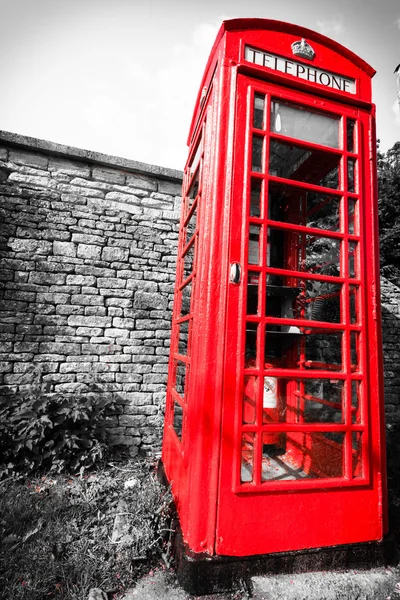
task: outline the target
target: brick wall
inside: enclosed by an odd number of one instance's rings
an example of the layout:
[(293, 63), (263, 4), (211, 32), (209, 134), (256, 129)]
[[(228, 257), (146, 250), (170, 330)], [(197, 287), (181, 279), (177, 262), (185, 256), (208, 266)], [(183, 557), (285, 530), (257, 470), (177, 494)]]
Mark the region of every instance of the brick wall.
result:
[[(169, 348), (169, 334), (174, 282), (181, 181), (180, 172), (0, 132), (0, 395), (10, 395), (27, 389), (38, 375), (51, 393), (113, 395), (118, 405), (118, 412), (113, 421), (112, 430), (114, 442), (128, 446), (134, 455), (138, 450), (149, 451), (160, 446)], [(385, 400), (389, 439), (400, 439), (400, 287), (382, 278), (382, 306), (385, 371)], [(397, 441), (393, 447), (397, 461)]]
[(1, 132), (0, 140), (0, 394), (9, 395), (25, 390), (39, 377), (49, 393), (113, 395), (118, 404), (118, 414), (113, 418), (112, 429), (114, 442), (128, 445), (133, 455), (140, 449), (146, 452), (160, 445), (169, 347), (169, 335), (175, 273), (175, 265), (181, 182), (181, 172), (151, 166), (65, 147)]

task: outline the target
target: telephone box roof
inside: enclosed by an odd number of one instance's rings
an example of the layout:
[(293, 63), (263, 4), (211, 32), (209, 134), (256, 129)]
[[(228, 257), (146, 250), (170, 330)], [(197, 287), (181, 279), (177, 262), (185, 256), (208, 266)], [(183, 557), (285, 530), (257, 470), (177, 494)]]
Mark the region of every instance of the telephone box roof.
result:
[[(219, 44), (226, 33), (253, 31), (273, 31), (305, 38), (313, 41), (336, 53), (346, 59), (371, 79), (375, 75), (376, 70), (360, 57), (344, 46), (332, 39), (308, 28), (290, 23), (276, 20), (257, 18), (237, 18), (223, 21), (217, 35), (209, 56), (197, 97), (196, 106), (199, 106), (206, 81), (210, 73), (210, 68), (215, 58)], [(196, 110), (190, 127), (189, 140), (189, 144), (196, 121)]]

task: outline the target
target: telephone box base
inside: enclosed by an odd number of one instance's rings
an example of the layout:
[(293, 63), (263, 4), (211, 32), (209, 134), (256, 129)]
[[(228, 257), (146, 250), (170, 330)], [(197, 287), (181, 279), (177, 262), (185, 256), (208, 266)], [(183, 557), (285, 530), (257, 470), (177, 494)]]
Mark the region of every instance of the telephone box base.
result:
[[(241, 557), (213, 556), (207, 554), (195, 553), (184, 543), (175, 506), (173, 504), (171, 529), (175, 531), (173, 550), (177, 577), (180, 585), (187, 593), (197, 596), (234, 590), (241, 586), (250, 586), (249, 579), (255, 575), (310, 572), (317, 571), (343, 571), (351, 569), (370, 569), (383, 566), (397, 565), (399, 558), (395, 536), (389, 533), (381, 542), (370, 542), (279, 553)], [(158, 462), (157, 475), (161, 484), (168, 488), (168, 482), (162, 461)]]
[(212, 556), (194, 553), (184, 544), (178, 524), (177, 523), (174, 548), (176, 573), (180, 585), (188, 593), (196, 596), (222, 592), (232, 591), (240, 587), (250, 587), (250, 578), (256, 575), (291, 573), (300, 573), (316, 571), (342, 571), (350, 569), (369, 569), (381, 566), (396, 565), (398, 561), (397, 548), (394, 536), (390, 535), (386, 536), (382, 542), (373, 542), (272, 554), (241, 557)]

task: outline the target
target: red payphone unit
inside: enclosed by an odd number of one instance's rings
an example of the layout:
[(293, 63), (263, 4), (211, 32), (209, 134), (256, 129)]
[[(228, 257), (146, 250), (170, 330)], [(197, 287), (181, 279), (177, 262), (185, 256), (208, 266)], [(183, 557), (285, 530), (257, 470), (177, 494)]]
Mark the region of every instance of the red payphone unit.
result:
[[(193, 592), (219, 590), (243, 561), (261, 571), (294, 567), (293, 552), (302, 551), (303, 561), (307, 551), (318, 548), (330, 558), (334, 548), (349, 566), (358, 553), (365, 558), (365, 547), (379, 560), (384, 556), (387, 527), (378, 258), (375, 123), (371, 92), (372, 68), (343, 46), (315, 32), (294, 25), (262, 19), (237, 19), (224, 22), (217, 36), (202, 81), (189, 136), (189, 158), (185, 168), (162, 461), (166, 477), (171, 482), (182, 536), (180, 567), (188, 590)], [(208, 577), (202, 578), (194, 565), (208, 565)]]

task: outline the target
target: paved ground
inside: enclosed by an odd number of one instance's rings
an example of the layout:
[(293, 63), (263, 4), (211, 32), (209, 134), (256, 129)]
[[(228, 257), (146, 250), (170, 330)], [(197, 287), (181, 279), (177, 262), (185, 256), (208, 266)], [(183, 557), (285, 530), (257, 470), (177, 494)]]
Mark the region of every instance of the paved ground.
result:
[[(234, 594), (215, 594), (211, 596), (201, 596), (201, 600), (268, 600), (400, 600), (400, 568), (378, 568), (373, 570), (363, 571), (350, 571), (342, 573), (325, 572), (253, 577), (251, 581), (252, 593), (238, 592)], [(194, 600), (195, 597), (188, 595), (180, 588), (171, 574), (163, 570), (154, 570), (151, 574), (139, 581), (135, 587), (124, 596), (123, 600)]]

